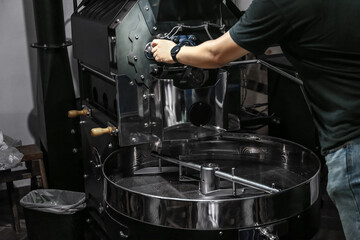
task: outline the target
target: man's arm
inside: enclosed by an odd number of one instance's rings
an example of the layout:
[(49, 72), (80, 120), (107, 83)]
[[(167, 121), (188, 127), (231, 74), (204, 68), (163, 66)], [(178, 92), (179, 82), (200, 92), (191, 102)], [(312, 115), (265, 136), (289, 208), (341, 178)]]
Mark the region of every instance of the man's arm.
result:
[[(247, 54), (249, 52), (237, 44), (233, 41), (228, 31), (227, 33), (217, 39), (213, 40), (207, 41), (197, 46), (186, 46), (182, 47), (180, 51), (177, 55), (177, 60), (184, 65), (188, 65), (200, 68), (210, 69), (211, 68), (218, 68), (223, 66), (230, 62), (235, 60)], [(175, 45), (174, 41), (155, 39), (152, 43), (153, 50), (152, 50), (155, 60), (159, 62), (170, 63), (174, 63), (170, 53), (171, 50)]]

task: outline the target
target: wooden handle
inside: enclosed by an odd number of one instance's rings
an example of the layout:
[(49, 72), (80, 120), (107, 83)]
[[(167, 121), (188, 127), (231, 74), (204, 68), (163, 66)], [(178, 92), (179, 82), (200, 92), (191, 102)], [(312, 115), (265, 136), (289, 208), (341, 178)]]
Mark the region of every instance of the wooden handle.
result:
[(94, 137), (103, 136), (101, 135), (107, 134), (111, 134), (117, 129), (114, 127), (108, 126), (110, 127), (104, 128), (95, 128), (91, 129), (91, 135)]
[(81, 110), (72, 110), (68, 111), (68, 117), (70, 118), (74, 118), (78, 116), (86, 116), (89, 112), (89, 110), (85, 109)]

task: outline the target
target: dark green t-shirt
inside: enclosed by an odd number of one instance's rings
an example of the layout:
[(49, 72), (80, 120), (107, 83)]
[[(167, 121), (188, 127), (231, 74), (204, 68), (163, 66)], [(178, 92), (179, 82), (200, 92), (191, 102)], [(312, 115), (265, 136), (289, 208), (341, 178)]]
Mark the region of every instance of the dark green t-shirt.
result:
[(231, 37), (238, 45), (253, 53), (263, 53), (271, 44), (279, 43), (285, 55), (299, 73), (301, 78), (304, 82), (304, 87), (314, 115), (314, 120), (318, 130), (322, 148), (324, 155), (330, 149), (340, 146), (344, 143), (360, 136), (360, 1), (356, 0), (254, 0), (249, 8), (240, 20), (230, 30)]

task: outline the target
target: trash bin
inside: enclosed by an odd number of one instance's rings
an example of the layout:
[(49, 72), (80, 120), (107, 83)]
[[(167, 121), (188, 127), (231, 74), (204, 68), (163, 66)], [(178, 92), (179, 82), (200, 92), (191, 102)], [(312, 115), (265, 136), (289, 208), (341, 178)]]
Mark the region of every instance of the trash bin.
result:
[(85, 199), (85, 193), (50, 189), (39, 189), (32, 191), (23, 197), (20, 201), (21, 206), (23, 206), (27, 230), (29, 240), (76, 240), (83, 239), (83, 220), (84, 210), (86, 206)]

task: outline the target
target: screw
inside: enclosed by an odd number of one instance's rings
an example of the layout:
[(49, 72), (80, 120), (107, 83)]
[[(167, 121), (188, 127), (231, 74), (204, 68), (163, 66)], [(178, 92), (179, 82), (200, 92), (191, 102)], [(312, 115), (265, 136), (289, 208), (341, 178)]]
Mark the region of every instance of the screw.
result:
[(132, 80), (129, 84), (132, 86), (134, 86), (134, 82)]
[(149, 97), (145, 94), (143, 96), (144, 101), (145, 100)]
[(109, 143), (108, 145), (108, 149), (109, 147), (110, 149), (113, 147), (112, 143)]
[(159, 29), (155, 26), (153, 26), (153, 30), (156, 31)]
[(101, 203), (100, 205), (99, 203), (98, 212), (101, 213), (104, 211), (104, 208)]
[(78, 149), (77, 148), (73, 148), (72, 151), (74, 154), (78, 153)]
[(134, 136), (132, 139), (131, 137), (131, 142), (136, 143), (137, 141), (137, 140)]
[(73, 135), (76, 133), (75, 129), (71, 129), (70, 133)]
[(84, 180), (85, 179), (89, 177), (89, 175), (85, 174), (83, 176)]
[(134, 56), (134, 61), (138, 61), (138, 60), (137, 56)]
[(219, 235), (222, 236), (223, 234), (222, 230), (221, 232), (220, 230)]
[(139, 35), (137, 35), (139, 34), (135, 35), (135, 39), (138, 40), (139, 39)]
[(149, 7), (146, 6), (145, 9), (147, 11), (149, 11)]
[(144, 127), (146, 128), (150, 126), (149, 125), (148, 123), (144, 123)]
[(116, 19), (115, 23), (119, 23), (120, 21), (120, 19)]
[(151, 124), (153, 127), (157, 127), (155, 126), (157, 125), (156, 122), (152, 122)]
[(146, 78), (144, 77), (146, 76), (142, 75), (139, 77), (143, 80)]

